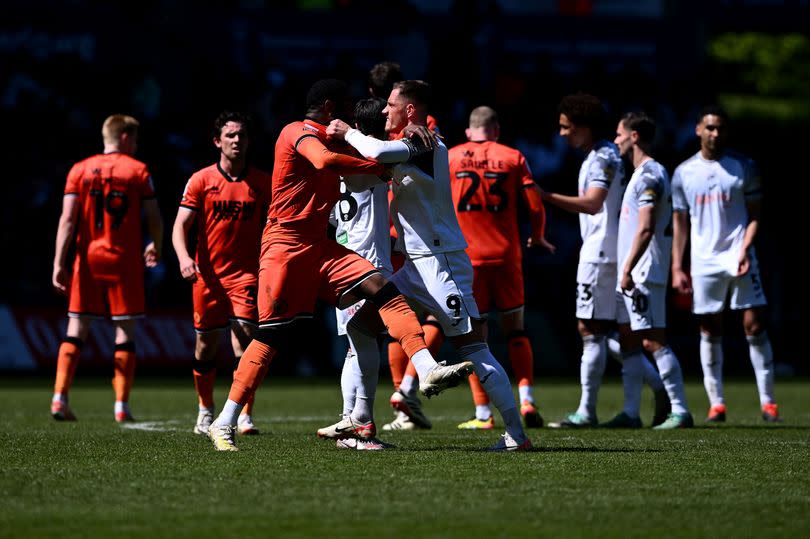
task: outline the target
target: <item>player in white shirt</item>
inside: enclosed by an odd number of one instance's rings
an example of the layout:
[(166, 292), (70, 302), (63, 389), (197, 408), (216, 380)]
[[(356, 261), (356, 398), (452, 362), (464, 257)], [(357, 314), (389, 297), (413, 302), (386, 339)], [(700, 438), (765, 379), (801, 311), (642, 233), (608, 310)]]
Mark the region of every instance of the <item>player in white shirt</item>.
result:
[[(576, 313), (579, 331), (583, 344), (580, 372), (582, 392), (578, 410), (559, 422), (549, 423), (549, 427), (593, 427), (598, 425), (596, 409), (598, 393), (607, 360), (607, 334), (615, 323), (617, 307), (615, 291), (617, 278), (616, 259), (616, 244), (618, 228), (618, 218), (624, 186), (624, 168), (616, 144), (598, 138), (598, 133), (604, 122), (605, 113), (601, 102), (594, 96), (582, 93), (565, 96), (558, 107), (560, 133), (571, 147), (587, 152), (587, 156), (580, 168), (577, 197), (544, 191), (542, 195), (543, 200), (571, 212), (579, 213), (582, 242), (577, 273), (577, 300)], [(658, 398), (660, 378), (651, 363), (646, 360), (644, 380), (652, 386)]]
[(687, 407), (682, 372), (678, 359), (666, 342), (666, 291), (669, 275), (671, 252), (671, 197), (669, 177), (664, 167), (654, 160), (648, 153), (655, 136), (655, 124), (646, 114), (631, 112), (623, 116), (618, 125), (615, 142), (622, 156), (630, 158), (635, 169), (623, 195), (617, 241), (618, 280), (616, 284), (617, 313), (623, 358), (624, 407), (622, 412), (600, 426), (611, 428), (641, 428), (640, 407), (645, 356), (645, 350), (655, 358), (670, 400), (672, 412), (666, 420), (653, 428), (661, 430), (693, 427), (694, 421)]
[[(397, 247), (407, 256), (403, 267), (394, 274), (392, 281), (403, 294), (436, 316), (461, 359), (471, 361), (480, 380), (502, 417), (507, 431), (491, 450), (500, 451), (529, 450), (532, 441), (524, 434), (520, 415), (507, 374), (491, 353), (484, 339), (481, 320), (472, 292), (473, 270), (465, 250), (467, 245), (457, 221), (451, 195), (447, 147), (439, 140), (434, 140), (432, 151), (421, 154), (408, 139), (385, 142), (366, 136), (342, 122), (333, 120), (327, 132), (330, 136), (343, 137), (363, 155), (385, 163), (408, 163), (394, 168), (393, 198), (390, 208), (398, 234)], [(422, 81), (403, 81), (395, 85), (385, 110), (387, 118), (386, 129), (389, 133), (400, 133), (407, 125), (425, 126), (430, 87)], [(367, 333), (365, 345), (353, 340), (358, 356), (377, 353), (375, 336)], [(415, 356), (414, 365), (421, 378), (425, 368)]]
[[(722, 381), (723, 353), (722, 349), (723, 313), (726, 308), (743, 311), (743, 324), (756, 377), (763, 419), (771, 423), (780, 420), (773, 389), (774, 379), (772, 348), (765, 328), (764, 309), (767, 304), (759, 274), (754, 244), (760, 221), (761, 187), (759, 177), (751, 160), (741, 155), (726, 150), (725, 143), (728, 119), (726, 113), (718, 107), (710, 106), (701, 111), (696, 129), (701, 145), (699, 152), (678, 166), (673, 176), (674, 232), (672, 258), (672, 286), (682, 294), (692, 294), (694, 314), (698, 315), (701, 335), (700, 354), (704, 377), (704, 385), (710, 401), (708, 422), (723, 422), (727, 418)], [(684, 254), (687, 242), (691, 242), (691, 278), (684, 268)]]

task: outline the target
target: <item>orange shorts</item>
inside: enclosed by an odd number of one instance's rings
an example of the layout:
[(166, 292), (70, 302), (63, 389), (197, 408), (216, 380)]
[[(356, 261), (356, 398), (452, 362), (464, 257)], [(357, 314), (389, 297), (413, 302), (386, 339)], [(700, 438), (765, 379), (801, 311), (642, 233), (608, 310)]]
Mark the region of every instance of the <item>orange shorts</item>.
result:
[(194, 329), (199, 333), (230, 327), (230, 323), (237, 320), (256, 324), (258, 319), (257, 298), (257, 277), (248, 274), (237, 278), (221, 279), (216, 277), (206, 278), (199, 276), (193, 284)]
[(332, 305), (337, 305), (341, 295), (373, 274), (380, 272), (368, 260), (334, 241), (325, 238), (309, 246), (292, 239), (275, 237), (263, 244), (259, 274), (259, 294), (258, 301), (260, 326), (271, 326), (283, 324), (298, 318), (311, 318), (318, 298)]
[(524, 285), (522, 271), (522, 264), (520, 259), (500, 265), (486, 266), (473, 266), (473, 295), (481, 315), (495, 309), (504, 313), (524, 306)]
[(91, 273), (86, 262), (81, 259), (77, 259), (74, 265), (74, 270), (70, 286), (68, 316), (73, 317), (85, 316), (103, 318), (109, 317), (113, 320), (124, 320), (144, 317), (145, 308), (143, 264), (131, 266), (129, 271), (116, 280), (100, 279), (94, 277)]

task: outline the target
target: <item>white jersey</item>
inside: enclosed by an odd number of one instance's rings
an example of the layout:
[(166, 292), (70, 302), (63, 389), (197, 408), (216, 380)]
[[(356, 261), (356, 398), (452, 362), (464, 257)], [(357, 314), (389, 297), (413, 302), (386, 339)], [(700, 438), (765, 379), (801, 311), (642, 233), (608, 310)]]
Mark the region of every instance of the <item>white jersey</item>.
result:
[(633, 173), (623, 196), (618, 232), (617, 253), (619, 276), (621, 274), (638, 230), (640, 209), (647, 206), (653, 206), (653, 219), (654, 233), (647, 248), (637, 262), (631, 273), (635, 283), (667, 285), (670, 266), (672, 241), (671, 232), (671, 221), (672, 213), (670, 183), (666, 169), (652, 158), (643, 162)]
[[(761, 197), (761, 186), (759, 177), (751, 160), (736, 153), (728, 152), (717, 161), (705, 160), (699, 152), (678, 166), (673, 176), (672, 187), (673, 207), (675, 211), (689, 212), (691, 233), (691, 275), (708, 275), (726, 272), (736, 276), (739, 255), (749, 220), (746, 201)], [(751, 257), (755, 256), (752, 248)]]
[(393, 197), (390, 207), (391, 216), (398, 235), (396, 249), (413, 258), (441, 253), (466, 250), (467, 245), (457, 220), (451, 194), (447, 147), (440, 141), (436, 141), (432, 151), (417, 150), (409, 140), (383, 141), (365, 135), (352, 128), (346, 135), (346, 141), (353, 146), (363, 155), (383, 163), (403, 163), (394, 168)]
[(579, 262), (604, 263), (616, 263), (616, 246), (618, 227), (618, 219), (624, 186), (624, 169), (618, 148), (615, 144), (603, 140), (597, 142), (581, 166), (578, 181), (579, 196), (583, 196), (591, 186), (608, 190), (608, 194), (600, 210), (593, 215), (581, 213), (579, 218), (583, 244), (580, 250)]
[(336, 241), (357, 253), (368, 260), (376, 267), (386, 271), (386, 276), (394, 271), (391, 264), (391, 248), (388, 228), (389, 224), (387, 185), (382, 183), (360, 192), (350, 192), (342, 181), (341, 183), (341, 198), (333, 209), (330, 220), (336, 226)]

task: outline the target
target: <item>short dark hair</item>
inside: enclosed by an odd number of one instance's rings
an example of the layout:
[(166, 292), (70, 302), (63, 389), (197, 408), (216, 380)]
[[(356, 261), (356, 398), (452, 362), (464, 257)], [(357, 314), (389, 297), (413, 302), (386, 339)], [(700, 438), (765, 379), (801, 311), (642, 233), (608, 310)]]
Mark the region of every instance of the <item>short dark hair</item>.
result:
[(330, 100), (338, 104), (342, 103), (348, 99), (350, 94), (348, 85), (345, 81), (337, 79), (321, 79), (314, 83), (307, 93), (306, 102), (308, 110), (312, 110), (322, 107), (326, 100)]
[(626, 129), (637, 132), (642, 146), (648, 145), (652, 143), (655, 137), (656, 129), (656, 125), (653, 119), (643, 112), (629, 112), (622, 116), (621, 121)]
[(561, 101), (558, 107), (558, 112), (565, 115), (574, 125), (590, 127), (594, 131), (598, 131), (604, 128), (606, 113), (604, 107), (599, 99), (591, 94), (579, 93), (565, 96)]
[(358, 128), (363, 134), (370, 135), (383, 139), (385, 138), (385, 128), (386, 118), (382, 112), (386, 105), (386, 100), (378, 97), (359, 100), (354, 108), (354, 120)]
[(700, 110), (699, 115), (697, 119), (698, 124), (702, 122), (706, 115), (714, 115), (719, 117), (726, 122), (728, 122), (729, 118), (726, 110), (722, 107), (716, 104), (710, 104), (705, 106)]
[(391, 92), (395, 83), (405, 80), (399, 63), (388, 61), (384, 61), (373, 66), (369, 73), (368, 84), (372, 94), (376, 97), (387, 99)]
[(223, 127), (229, 122), (240, 123), (249, 135), (251, 126), (251, 119), (249, 115), (245, 113), (234, 111), (225, 110), (218, 115), (214, 122), (212, 133), (213, 138), (220, 138)]
[(398, 90), (402, 96), (416, 104), (430, 108), (432, 97), (432, 91), (430, 86), (427, 82), (420, 80), (407, 80), (395, 83), (393, 87)]

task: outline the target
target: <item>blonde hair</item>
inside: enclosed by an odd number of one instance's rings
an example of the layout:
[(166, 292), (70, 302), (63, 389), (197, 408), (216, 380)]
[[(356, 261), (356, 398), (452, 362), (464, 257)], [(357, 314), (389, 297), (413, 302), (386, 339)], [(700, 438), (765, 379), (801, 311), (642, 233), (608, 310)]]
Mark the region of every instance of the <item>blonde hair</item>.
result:
[(116, 114), (108, 117), (104, 122), (102, 128), (102, 135), (105, 144), (115, 144), (119, 142), (122, 134), (126, 133), (131, 135), (137, 133), (139, 127), (139, 123), (134, 117), (120, 114)]
[(479, 106), (471, 112), (469, 120), (469, 128), (483, 128), (492, 129), (499, 123), (496, 111), (490, 107), (486, 106)]

